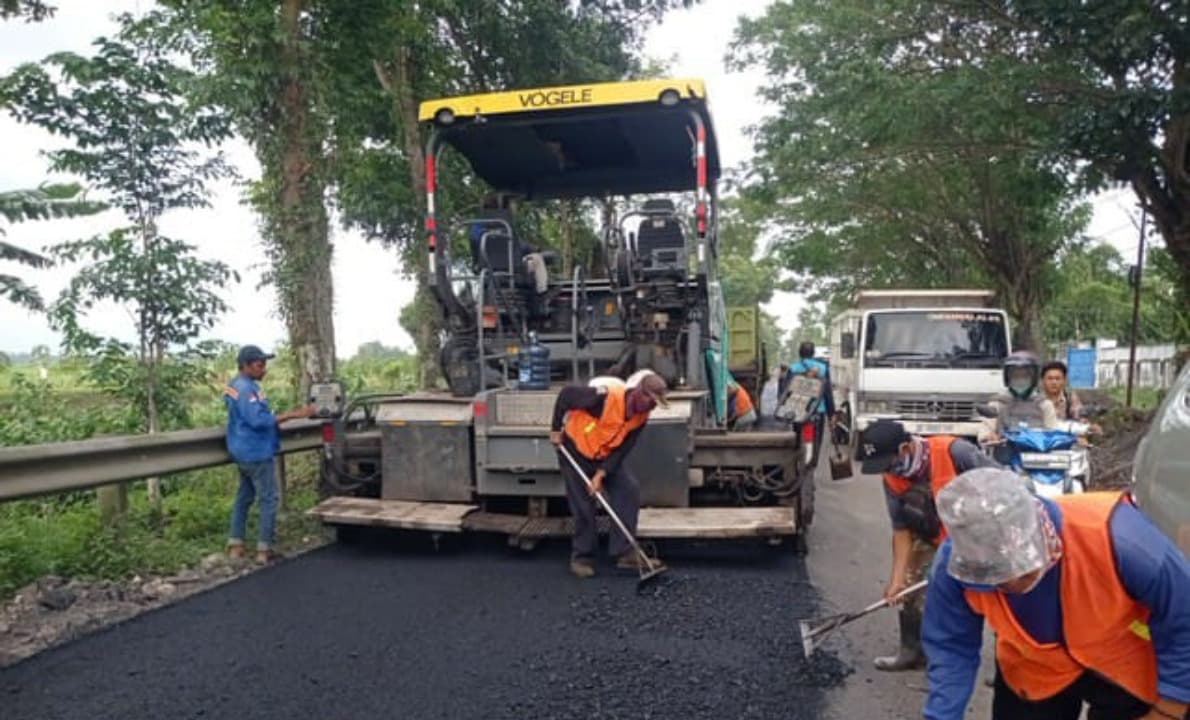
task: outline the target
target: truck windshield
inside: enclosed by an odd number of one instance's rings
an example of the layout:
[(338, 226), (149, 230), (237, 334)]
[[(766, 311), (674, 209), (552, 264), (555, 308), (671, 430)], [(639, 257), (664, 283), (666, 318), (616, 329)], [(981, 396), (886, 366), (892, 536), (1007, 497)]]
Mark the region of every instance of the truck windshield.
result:
[(939, 311), (872, 313), (868, 315), (864, 343), (865, 365), (872, 367), (972, 367), (987, 368), (998, 367), (1007, 353), (1008, 343), (1005, 323), (1001, 314), (990, 312)]

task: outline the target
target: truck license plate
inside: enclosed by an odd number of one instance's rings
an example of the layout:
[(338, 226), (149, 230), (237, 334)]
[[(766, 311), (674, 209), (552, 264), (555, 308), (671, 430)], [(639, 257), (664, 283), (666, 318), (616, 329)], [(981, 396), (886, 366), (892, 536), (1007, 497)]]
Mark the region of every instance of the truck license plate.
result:
[(917, 425), (918, 429), (917, 434), (944, 434), (950, 432), (950, 426), (942, 423), (920, 423)]

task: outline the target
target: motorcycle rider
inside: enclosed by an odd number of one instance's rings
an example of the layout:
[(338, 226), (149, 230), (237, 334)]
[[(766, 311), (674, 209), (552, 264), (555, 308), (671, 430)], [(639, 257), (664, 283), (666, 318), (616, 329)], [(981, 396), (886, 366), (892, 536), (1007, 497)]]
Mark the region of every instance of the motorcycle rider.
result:
[[(789, 365), (784, 377), (786, 390), (794, 376), (801, 375), (822, 380), (822, 395), (816, 406), (813, 419), (815, 430), (814, 448), (809, 467), (816, 469), (819, 457), (827, 419), (832, 419), (836, 412), (830, 378), (829, 365), (824, 361), (815, 357), (816, 348), (813, 342), (805, 341), (799, 344), (798, 353), (799, 359)], [(780, 390), (779, 403), (784, 399), (784, 390)]]
[(996, 410), (996, 416), (985, 420), (977, 438), (981, 444), (997, 443), (1002, 437), (1005, 430), (1022, 426), (1034, 428), (1055, 429), (1060, 425), (1053, 403), (1040, 393), (1041, 364), (1039, 358), (1032, 352), (1021, 351), (1008, 354), (1003, 364), (1003, 379), (1008, 393), (999, 395), (990, 403)]

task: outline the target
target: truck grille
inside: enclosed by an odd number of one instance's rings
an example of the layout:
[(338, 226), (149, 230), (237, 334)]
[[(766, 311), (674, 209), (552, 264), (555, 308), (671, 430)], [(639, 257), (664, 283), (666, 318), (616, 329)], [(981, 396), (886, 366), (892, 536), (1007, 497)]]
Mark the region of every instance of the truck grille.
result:
[(920, 420), (966, 421), (972, 419), (975, 415), (975, 402), (967, 400), (941, 400), (913, 399), (915, 400), (897, 400), (896, 407), (897, 414), (907, 419)]

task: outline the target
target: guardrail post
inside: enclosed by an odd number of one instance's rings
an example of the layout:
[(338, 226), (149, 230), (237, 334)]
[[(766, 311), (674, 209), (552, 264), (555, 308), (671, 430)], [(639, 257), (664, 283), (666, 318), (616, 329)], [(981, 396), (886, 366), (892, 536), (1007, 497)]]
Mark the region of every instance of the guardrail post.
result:
[(286, 457), (283, 453), (276, 456), (276, 477), (278, 500), (278, 506), (281, 511), (287, 509), (287, 476)]
[(124, 517), (128, 508), (128, 499), (127, 484), (122, 482), (97, 488), (97, 503), (102, 523), (106, 526), (111, 526)]

